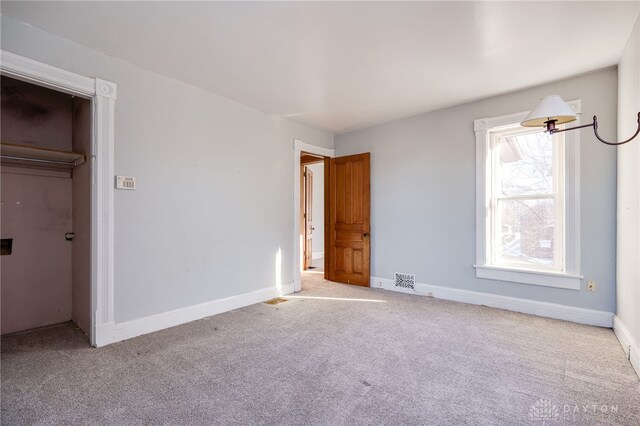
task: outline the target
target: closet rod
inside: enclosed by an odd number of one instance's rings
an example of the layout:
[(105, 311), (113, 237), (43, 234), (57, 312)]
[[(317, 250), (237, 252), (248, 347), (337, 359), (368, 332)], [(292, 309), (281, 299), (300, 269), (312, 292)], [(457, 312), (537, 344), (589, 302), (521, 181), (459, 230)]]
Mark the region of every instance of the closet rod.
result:
[(12, 156), (6, 155), (0, 155), (1, 160), (2, 159), (6, 159), (24, 161), (39, 162), (43, 163), (56, 164), (70, 166), (76, 166), (77, 164), (78, 163), (74, 160), (73, 162), (68, 162), (52, 160), (40, 159), (21, 157)]

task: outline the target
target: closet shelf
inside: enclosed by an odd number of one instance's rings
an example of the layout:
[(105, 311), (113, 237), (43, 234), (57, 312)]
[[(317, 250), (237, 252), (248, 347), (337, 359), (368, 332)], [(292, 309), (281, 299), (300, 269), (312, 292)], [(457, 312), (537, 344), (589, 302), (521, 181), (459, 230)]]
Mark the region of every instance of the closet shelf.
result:
[(49, 166), (71, 168), (81, 165), (86, 161), (86, 156), (82, 153), (71, 152), (52, 149), (7, 143), (2, 142), (0, 145), (0, 157), (3, 163), (12, 164)]

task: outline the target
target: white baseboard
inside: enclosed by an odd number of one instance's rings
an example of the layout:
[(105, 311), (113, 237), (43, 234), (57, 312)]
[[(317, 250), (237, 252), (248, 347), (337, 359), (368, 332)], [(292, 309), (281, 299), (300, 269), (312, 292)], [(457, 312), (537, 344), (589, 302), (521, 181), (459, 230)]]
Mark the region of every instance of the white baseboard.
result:
[(276, 297), (284, 295), (291, 294), (295, 292), (294, 282), (293, 281), (291, 282), (283, 285), (280, 289), (276, 289), (277, 294)]
[(615, 316), (613, 330), (637, 375), (640, 377), (640, 345), (633, 337), (627, 328), (617, 315)]
[(579, 323), (609, 328), (613, 327), (613, 313), (602, 311), (592, 310), (564, 305), (480, 292), (416, 283), (414, 291), (403, 289), (396, 289), (391, 279), (371, 277), (371, 287), (414, 294), (476, 305), (481, 305), (518, 312)]
[(639, 378), (640, 378), (640, 346), (636, 346), (631, 348), (630, 354), (630, 358), (629, 359), (631, 364)]
[(411, 290), (394, 286), (394, 281), (391, 279), (387, 279), (375, 277), (371, 277), (370, 286), (372, 288), (379, 288), (392, 291), (411, 294), (424, 295), (416, 291)]
[(623, 324), (618, 316), (614, 316), (614, 324), (613, 329), (616, 336), (627, 356), (629, 359), (631, 344), (632, 346), (632, 338), (630, 333), (624, 324)]
[(99, 346), (128, 339), (193, 321), (232, 310), (258, 303), (280, 296), (294, 292), (294, 284), (292, 282), (281, 287), (282, 288), (270, 287), (239, 295), (174, 310), (142, 318), (115, 324), (112, 341), (96, 345)]
[(320, 259), (324, 258), (324, 252), (312, 252), (312, 258), (313, 260)]
[(115, 322), (109, 322), (109, 323), (97, 325), (95, 329), (95, 334), (92, 338), (91, 344), (96, 347), (101, 347), (109, 344), (114, 342), (114, 338)]

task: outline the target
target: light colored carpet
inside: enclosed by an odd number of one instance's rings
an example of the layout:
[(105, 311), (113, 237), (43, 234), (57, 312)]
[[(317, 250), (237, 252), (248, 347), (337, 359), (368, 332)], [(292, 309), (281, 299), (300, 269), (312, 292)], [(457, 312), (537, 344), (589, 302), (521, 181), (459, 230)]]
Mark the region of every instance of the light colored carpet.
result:
[[(259, 304), (98, 349), (89, 347), (84, 336), (71, 324), (2, 338), (2, 424), (285, 424), (289, 425), (414, 424), (544, 424), (576, 424), (640, 425), (640, 384), (611, 330), (428, 298), (324, 282), (319, 274), (307, 273), (301, 296), (275, 306)], [(367, 300), (335, 300), (331, 297)]]

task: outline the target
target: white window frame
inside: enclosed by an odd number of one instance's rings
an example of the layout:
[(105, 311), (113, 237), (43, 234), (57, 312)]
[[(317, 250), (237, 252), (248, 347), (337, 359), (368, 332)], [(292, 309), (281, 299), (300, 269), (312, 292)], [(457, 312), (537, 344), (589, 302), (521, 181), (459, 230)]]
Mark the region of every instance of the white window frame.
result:
[[(511, 126), (524, 120), (528, 111), (496, 117), (475, 120), (474, 127), (476, 138), (476, 260), (475, 269), (477, 278), (490, 279), (518, 283), (577, 290), (581, 288), (582, 275), (580, 275), (580, 213), (579, 208), (580, 178), (579, 131), (564, 132), (564, 160), (562, 165), (565, 173), (563, 205), (558, 210), (564, 210), (564, 237), (560, 246), (564, 246), (562, 252), (556, 254), (564, 258), (564, 270), (550, 270), (533, 269), (517, 265), (492, 265), (490, 241), (492, 226), (489, 206), (492, 199), (488, 183), (492, 183), (491, 152), (491, 131), (498, 128)], [(577, 100), (568, 103), (579, 116), (581, 112), (581, 101)], [(579, 119), (570, 126), (580, 126)]]

